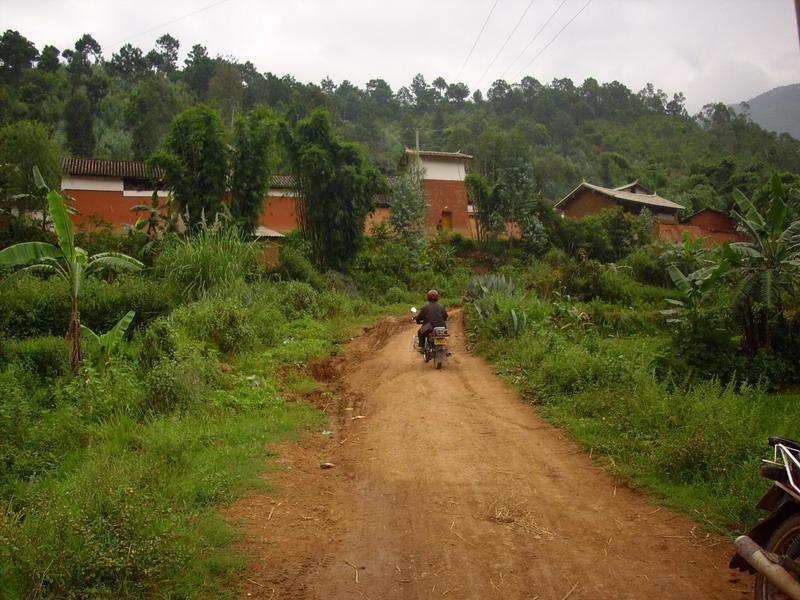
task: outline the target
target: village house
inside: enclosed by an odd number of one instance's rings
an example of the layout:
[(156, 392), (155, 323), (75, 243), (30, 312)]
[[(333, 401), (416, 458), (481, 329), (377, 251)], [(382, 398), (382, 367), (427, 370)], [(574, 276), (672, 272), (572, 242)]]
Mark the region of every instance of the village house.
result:
[(685, 208), (683, 206), (660, 196), (640, 184), (638, 180), (623, 186), (613, 189), (591, 184), (584, 181), (561, 200), (555, 204), (555, 208), (560, 211), (567, 217), (579, 218), (585, 216), (598, 213), (604, 209), (620, 207), (623, 211), (639, 214), (645, 207), (651, 212), (655, 221), (677, 223), (679, 219), (679, 212)]
[[(74, 199), (73, 205), (79, 214), (71, 216), (78, 226), (92, 227), (105, 223), (115, 228), (136, 223), (138, 215), (131, 210), (134, 206), (147, 202), (152, 195), (154, 182), (163, 181), (163, 173), (149, 169), (142, 161), (120, 161), (67, 157), (63, 162), (62, 191)], [(451, 230), (466, 235), (471, 235), (467, 193), (465, 184), (466, 164), (473, 157), (459, 152), (419, 151), (419, 160), (423, 175), (423, 186), (426, 192), (427, 222), (430, 233), (438, 229)], [(293, 185), (293, 177), (286, 175), (273, 175), (265, 198), (256, 233), (260, 237), (278, 237), (297, 228), (297, 210), (298, 194)], [(376, 209), (366, 222), (367, 229), (388, 218), (391, 208), (391, 197), (376, 198)], [(417, 151), (406, 149), (401, 160), (401, 168), (409, 168), (412, 160), (416, 160)], [(159, 196), (165, 198), (168, 192), (159, 190)]]
[(617, 188), (608, 188), (583, 182), (554, 206), (565, 217), (578, 218), (599, 213), (603, 210), (618, 207), (627, 212), (639, 215), (645, 207), (652, 213), (654, 222), (653, 233), (654, 238), (679, 242), (686, 236), (693, 240), (702, 239), (708, 244), (743, 241), (747, 238), (736, 231), (736, 223), (733, 218), (719, 210), (706, 208), (682, 219), (680, 214), (686, 207), (658, 195), (636, 181)]

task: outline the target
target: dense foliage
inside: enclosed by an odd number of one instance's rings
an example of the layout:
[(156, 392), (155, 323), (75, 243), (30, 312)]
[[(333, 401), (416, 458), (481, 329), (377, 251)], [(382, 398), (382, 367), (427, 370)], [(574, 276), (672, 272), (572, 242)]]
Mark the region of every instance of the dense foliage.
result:
[(342, 141), (333, 133), (328, 113), (318, 110), (299, 122), (293, 130), (285, 129), (284, 136), (295, 183), (301, 195), (298, 207), (298, 218), (301, 231), (310, 244), (315, 262), (324, 267), (340, 268), (348, 264), (360, 247), (367, 215), (372, 211), (375, 194), (385, 189), (383, 178), (368, 161), (358, 145)]

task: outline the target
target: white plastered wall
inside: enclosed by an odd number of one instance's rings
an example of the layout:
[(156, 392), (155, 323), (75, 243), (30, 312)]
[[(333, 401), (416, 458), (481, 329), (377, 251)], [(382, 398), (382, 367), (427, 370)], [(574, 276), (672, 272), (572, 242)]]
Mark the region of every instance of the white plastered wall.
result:
[(463, 161), (449, 160), (439, 160), (428, 158), (422, 156), (421, 163), (425, 173), (424, 178), (428, 180), (465, 181), (465, 166)]
[(64, 175), (61, 182), (61, 190), (68, 190), (106, 191), (123, 191), (123, 181), (121, 178), (107, 177), (80, 177)]

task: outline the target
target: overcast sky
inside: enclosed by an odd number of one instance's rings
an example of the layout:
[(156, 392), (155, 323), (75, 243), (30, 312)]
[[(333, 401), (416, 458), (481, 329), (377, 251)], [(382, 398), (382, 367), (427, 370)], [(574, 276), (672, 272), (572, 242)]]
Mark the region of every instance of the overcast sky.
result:
[[(194, 43), (204, 44), (212, 56), (218, 54), (252, 62), (262, 71), (293, 75), (297, 80), (317, 82), (328, 75), (337, 83), (345, 78), (362, 87), (370, 78), (383, 77), (396, 89), (421, 71), (429, 82), (441, 74), (448, 82), (454, 81), (496, 0), (411, 0), (388, 2), (361, 0), (216, 0), (105, 0), (1, 0), (0, 9), (2, 28), (16, 29), (40, 47), (48, 43), (64, 50), (86, 31), (101, 43), (106, 60), (126, 41), (148, 50), (162, 33), (169, 33), (181, 41), (181, 61)], [(800, 53), (793, 0), (588, 0), (545, 0), (499, 0), (459, 80), (484, 90), (498, 77), (513, 82), (528, 74), (546, 82), (555, 77), (571, 77), (577, 85), (590, 75), (603, 82), (616, 79), (638, 92), (648, 81), (670, 93), (684, 91), (691, 113), (712, 100), (735, 104), (779, 85), (800, 82)], [(559, 10), (529, 47), (531, 40), (559, 6)], [(518, 27), (498, 57), (498, 52), (518, 23)]]

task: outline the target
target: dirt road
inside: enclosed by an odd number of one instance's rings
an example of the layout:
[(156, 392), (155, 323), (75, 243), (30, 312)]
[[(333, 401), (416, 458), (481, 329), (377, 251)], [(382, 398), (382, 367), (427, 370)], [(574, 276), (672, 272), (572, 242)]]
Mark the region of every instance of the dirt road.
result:
[[(303, 444), (278, 448), (284, 468), (277, 476), (278, 494), (254, 496), (231, 507), (230, 516), (243, 520), (247, 535), (243, 545), (256, 558), (249, 566), (240, 591), (242, 598), (376, 599), (454, 598), (563, 599), (741, 599), (750, 596), (750, 577), (735, 575), (726, 568), (731, 545), (702, 531), (693, 521), (658, 507), (607, 474), (559, 430), (545, 423), (494, 375), (484, 361), (467, 353), (461, 325), (453, 322), (451, 344), (454, 355), (443, 371), (436, 371), (411, 350), (412, 325), (379, 326), (355, 342), (349, 352), (361, 360), (317, 366), (322, 378), (337, 373), (346, 383), (339, 390), (339, 401), (330, 403), (332, 436), (316, 432)], [(335, 468), (320, 470), (321, 462), (334, 462)]]

